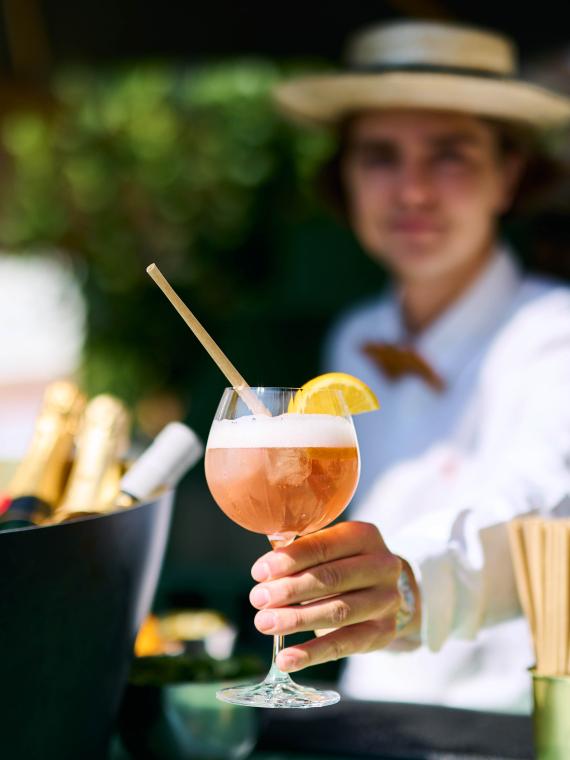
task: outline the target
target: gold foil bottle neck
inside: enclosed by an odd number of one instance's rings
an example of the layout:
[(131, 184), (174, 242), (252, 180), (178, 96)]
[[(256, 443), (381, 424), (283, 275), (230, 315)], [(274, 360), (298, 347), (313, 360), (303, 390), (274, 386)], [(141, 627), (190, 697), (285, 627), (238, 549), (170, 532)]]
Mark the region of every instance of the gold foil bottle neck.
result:
[(116, 453), (118, 457), (125, 453), (129, 445), (129, 435), (130, 415), (122, 401), (112, 395), (102, 394), (92, 399), (86, 407), (78, 447), (85, 432), (90, 435), (91, 431), (98, 430), (116, 442)]
[(61, 518), (68, 514), (76, 512), (102, 512), (111, 509), (119, 492), (119, 485), (122, 472), (120, 460), (128, 448), (130, 415), (124, 404), (116, 397), (103, 393), (91, 400), (87, 405), (77, 439), (77, 447), (76, 459), (70, 475), (67, 487), (61, 503), (57, 510), (57, 516)]
[(7, 490), (8, 495), (13, 499), (27, 495), (34, 495), (53, 507), (61, 496), (66, 469), (71, 455), (74, 436), (77, 430), (81, 414), (85, 406), (85, 397), (73, 382), (66, 380), (58, 380), (50, 384), (45, 390), (41, 409), (36, 421), (31, 443), (25, 456), (18, 467)]
[(82, 412), (85, 405), (85, 398), (78, 388), (73, 382), (66, 380), (58, 380), (50, 384), (45, 390), (43, 403), (45, 408), (64, 416), (71, 415), (76, 415), (78, 410)]

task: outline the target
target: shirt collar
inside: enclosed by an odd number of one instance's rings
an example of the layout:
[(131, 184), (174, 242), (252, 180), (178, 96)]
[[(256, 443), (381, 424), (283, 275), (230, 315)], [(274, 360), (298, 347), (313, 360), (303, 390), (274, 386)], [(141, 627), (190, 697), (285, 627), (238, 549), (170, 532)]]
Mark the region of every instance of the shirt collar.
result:
[[(488, 264), (468, 290), (425, 330), (411, 341), (418, 351), (444, 379), (450, 379), (478, 349), (484, 339), (494, 334), (503, 319), (522, 280), (521, 272), (509, 248), (503, 245), (497, 247)], [(393, 306), (392, 312), (393, 318), (392, 328), (402, 342), (408, 342), (397, 296), (394, 292), (391, 299)]]

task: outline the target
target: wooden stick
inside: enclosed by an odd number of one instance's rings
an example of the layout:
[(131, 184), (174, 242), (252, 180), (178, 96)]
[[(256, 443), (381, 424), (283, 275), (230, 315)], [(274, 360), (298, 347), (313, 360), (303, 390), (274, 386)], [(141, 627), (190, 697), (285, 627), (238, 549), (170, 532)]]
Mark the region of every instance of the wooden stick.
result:
[(550, 675), (556, 675), (558, 666), (557, 657), (560, 609), (558, 603), (558, 556), (556, 540), (557, 532), (556, 520), (547, 520), (544, 524), (544, 574), (543, 578), (545, 662), (541, 672)]
[(559, 609), (559, 625), (557, 663), (557, 672), (560, 676), (566, 674), (567, 660), (568, 627), (569, 621), (569, 582), (568, 574), (570, 570), (569, 565), (568, 544), (567, 540), (568, 532), (568, 520), (557, 520), (557, 552), (558, 572), (557, 587), (558, 591), (557, 602)]
[(522, 528), (523, 519), (516, 519), (507, 524), (511, 554), (515, 575), (516, 585), (522, 609), (527, 619), (534, 641), (536, 640), (536, 616), (533, 603), (527, 558), (525, 550), (523, 527)]
[(198, 339), (249, 409), (255, 414), (261, 414), (271, 416), (269, 411), (258, 397), (254, 394), (249, 385), (197, 319), (172, 288), (157, 266), (153, 263), (147, 267), (146, 271), (162, 291)]
[(563, 531), (562, 544), (562, 571), (564, 575), (565, 583), (565, 595), (564, 602), (566, 610), (563, 630), (564, 634), (564, 647), (565, 651), (564, 658), (564, 673), (570, 676), (570, 579), (569, 575), (570, 571), (570, 520), (564, 520), (565, 526)]
[(544, 630), (544, 604), (543, 581), (544, 575), (543, 558), (543, 524), (541, 518), (533, 517), (523, 520), (523, 531), (529, 574), (531, 595), (535, 614), (535, 648), (537, 659), (537, 670), (540, 674), (544, 667), (545, 653)]

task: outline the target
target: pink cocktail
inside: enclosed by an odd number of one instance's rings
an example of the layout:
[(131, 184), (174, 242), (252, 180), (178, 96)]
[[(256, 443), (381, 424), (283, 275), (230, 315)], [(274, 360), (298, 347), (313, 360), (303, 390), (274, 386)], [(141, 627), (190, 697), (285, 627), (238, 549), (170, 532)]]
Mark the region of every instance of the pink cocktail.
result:
[[(289, 413), (296, 389), (251, 388), (269, 413), (252, 415), (234, 389), (226, 389), (211, 428), (206, 450), (205, 465), (207, 482), (214, 499), (228, 517), (246, 529), (267, 535), (274, 548), (285, 546), (299, 536), (319, 530), (338, 517), (348, 504), (357, 486), (359, 474), (359, 454), (354, 427), (339, 391), (331, 391), (330, 409), (343, 411), (338, 414)], [(277, 668), (274, 659), (283, 646), (283, 637), (275, 637), (273, 665), (265, 682), (252, 687), (245, 686), (222, 690), (217, 696), (233, 703), (272, 707), (306, 707), (321, 706), (339, 701), (338, 694), (299, 686)]]

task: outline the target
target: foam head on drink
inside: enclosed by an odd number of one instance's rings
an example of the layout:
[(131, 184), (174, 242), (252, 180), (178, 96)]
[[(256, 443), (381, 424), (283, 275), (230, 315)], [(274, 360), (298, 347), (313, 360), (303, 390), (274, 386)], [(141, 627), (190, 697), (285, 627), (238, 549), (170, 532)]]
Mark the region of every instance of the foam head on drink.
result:
[(358, 483), (359, 461), (355, 434), (351, 423), (342, 417), (322, 414), (285, 414), (273, 417), (246, 416), (233, 420), (214, 421), (207, 444), (205, 466), (208, 485), (217, 503), (227, 516), (246, 529), (268, 535), (300, 535), (320, 529), (336, 518), (348, 504)]

